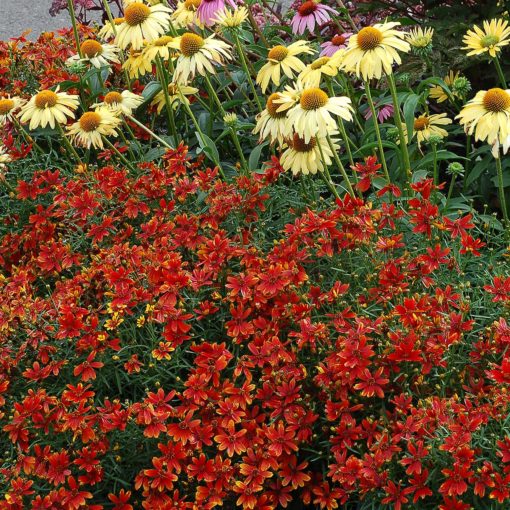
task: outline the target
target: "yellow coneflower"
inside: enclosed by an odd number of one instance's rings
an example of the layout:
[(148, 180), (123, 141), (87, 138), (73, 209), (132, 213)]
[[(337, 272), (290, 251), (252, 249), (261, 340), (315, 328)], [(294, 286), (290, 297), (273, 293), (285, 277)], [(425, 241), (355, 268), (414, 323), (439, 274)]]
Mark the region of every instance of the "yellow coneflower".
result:
[(170, 9), (162, 4), (158, 4), (149, 6), (141, 2), (133, 2), (126, 7), (124, 13), (124, 22), (118, 26), (115, 39), (115, 43), (123, 49), (126, 49), (129, 45), (135, 50), (142, 48), (144, 41), (150, 42), (156, 39), (165, 33), (168, 28), (170, 21)]
[(504, 143), (510, 134), (510, 90), (505, 90), (498, 88), (494, 88), (487, 91), (479, 91), (462, 109), (456, 117), (463, 126), (468, 134), (475, 134), (475, 140), (486, 141), (491, 145)]
[(466, 46), (462, 49), (470, 50), (467, 54), (468, 56), (477, 55), (488, 52), (491, 57), (496, 57), (497, 53), (501, 51), (501, 48), (509, 44), (510, 40), (510, 28), (507, 20), (497, 19), (483, 22), (483, 30), (475, 25), (472, 30), (469, 30), (463, 38), (463, 42)]
[(366, 80), (375, 78), (377, 79), (381, 78), (383, 71), (388, 74), (392, 74), (392, 65), (395, 63), (400, 64), (401, 60), (398, 50), (406, 53), (410, 51), (410, 47), (409, 43), (405, 41), (405, 34), (393, 29), (401, 24), (397, 22), (388, 22), (361, 29), (357, 34), (351, 36), (349, 40), (349, 44), (343, 60), (343, 64), (346, 71), (355, 73), (358, 77), (362, 77)]
[(431, 135), (437, 135), (443, 138), (448, 137), (448, 132), (439, 126), (449, 125), (453, 121), (447, 117), (446, 113), (442, 113), (440, 114), (427, 115), (425, 114), (421, 115), (414, 120), (413, 131), (413, 136), (416, 136), (419, 147), (423, 141), (428, 141)]
[(174, 81), (180, 84), (185, 84), (197, 74), (203, 75), (206, 73), (215, 74), (213, 63), (222, 64), (225, 60), (229, 60), (231, 57), (228, 44), (220, 40), (216, 39), (213, 34), (205, 39), (198, 35), (193, 33), (186, 33), (181, 36), (180, 43), (180, 50), (181, 54), (177, 60), (175, 70)]
[[(178, 107), (179, 103), (183, 103), (183, 99), (189, 105), (189, 100), (185, 96), (189, 95), (193, 95), (199, 92), (197, 88), (184, 85), (178, 85), (174, 83), (170, 83), (168, 86), (168, 92), (169, 100), (171, 105), (174, 110)], [(162, 89), (160, 92), (158, 92), (151, 103), (151, 106), (156, 106), (157, 113), (159, 114), (166, 105), (165, 95)]]
[(126, 21), (123, 17), (118, 17), (113, 19), (113, 26), (111, 22), (107, 21), (104, 26), (100, 29), (98, 33), (98, 37), (103, 40), (107, 40), (111, 39), (115, 36), (118, 26), (119, 26)]
[(24, 100), (16, 96), (12, 97), (9, 96), (0, 98), (0, 126), (4, 125), (6, 121), (12, 119), (14, 113), (24, 104)]
[[(333, 133), (337, 128), (337, 123), (331, 114), (338, 116), (344, 120), (351, 121), (353, 109), (349, 98), (344, 96), (338, 97), (329, 97), (328, 94), (319, 88), (305, 88), (299, 95), (299, 101), (289, 111), (287, 118), (287, 132), (294, 131), (308, 143), (311, 138), (316, 136), (323, 137)], [(285, 102), (287, 98), (283, 97), (280, 101)]]
[(223, 28), (230, 29), (239, 27), (248, 17), (248, 12), (246, 7), (242, 6), (237, 8), (234, 10), (224, 9), (218, 13), (216, 15), (213, 21)]
[(83, 57), (76, 55), (69, 58), (67, 62), (90, 62), (91, 65), (97, 68), (108, 66), (111, 62), (120, 63), (117, 53), (121, 50), (117, 47), (109, 44), (102, 44), (98, 41), (93, 39), (87, 39), (81, 43), (80, 47)]
[(179, 38), (178, 38), (165, 35), (147, 44), (143, 50), (143, 56), (150, 62), (154, 62), (158, 56), (164, 60), (168, 60), (176, 55), (179, 48)]
[(127, 70), (130, 78), (135, 79), (146, 74), (152, 72), (152, 63), (145, 56), (141, 50), (134, 51), (136, 50), (130, 49), (129, 56), (124, 63), (122, 67)]
[[(12, 161), (12, 159), (10, 155), (6, 153), (6, 148), (0, 145), (0, 170), (4, 170), (6, 168), (6, 164)], [(0, 174), (0, 178), (2, 177)]]
[(332, 57), (324, 56), (317, 59), (305, 68), (298, 76), (298, 81), (306, 87), (319, 87), (322, 80), (323, 76), (327, 76), (332, 77), (336, 75), (341, 64), (345, 50), (340, 49)]
[(99, 108), (94, 111), (85, 112), (78, 121), (72, 124), (68, 129), (68, 135), (74, 144), (87, 148), (93, 147), (96, 148), (104, 148), (102, 136), (117, 136), (116, 126), (122, 121), (109, 110), (105, 108)]
[(64, 92), (45, 90), (41, 91), (34, 96), (21, 108), (20, 115), (20, 121), (23, 123), (30, 121), (29, 128), (30, 130), (40, 127), (45, 128), (48, 124), (51, 128), (55, 128), (56, 124), (65, 124), (68, 118), (74, 118), (73, 110), (76, 110), (79, 104), (79, 97), (76, 95), (70, 95)]
[(256, 78), (256, 83), (261, 86), (262, 92), (266, 91), (270, 81), (275, 85), (279, 86), (282, 73), (290, 79), (294, 78), (295, 74), (299, 73), (305, 69), (305, 64), (298, 59), (296, 55), (305, 54), (312, 54), (313, 52), (307, 42), (300, 40), (291, 44), (287, 47), (282, 45), (275, 46), (269, 50), (267, 61), (259, 71)]
[[(448, 95), (443, 88), (439, 85), (430, 85), (429, 97), (435, 100), (440, 103), (448, 100)], [(451, 89), (454, 82), (460, 76), (460, 72), (455, 72), (450, 70), (448, 75), (443, 78), (444, 83)], [(452, 94), (456, 97), (460, 96), (452, 91)]]
[(425, 49), (431, 45), (434, 32), (434, 28), (428, 28), (416, 27), (409, 32), (407, 36), (407, 40), (412, 47), (416, 49)]
[(105, 108), (117, 114), (122, 113), (127, 115), (131, 115), (133, 111), (137, 109), (144, 101), (144, 97), (126, 90), (125, 90), (120, 93), (116, 91), (108, 92), (101, 103), (97, 103), (92, 105), (93, 108)]
[(266, 107), (261, 113), (257, 115), (256, 122), (256, 126), (253, 132), (255, 134), (260, 133), (260, 141), (269, 138), (270, 142), (273, 143), (277, 140), (280, 145), (284, 143), (284, 138), (289, 135), (287, 123), (287, 111), (278, 111), (282, 105), (276, 101), (281, 100), (281, 93), (276, 92), (270, 95), (267, 100)]
[(186, 0), (178, 3), (176, 9), (172, 14), (171, 17), (173, 23), (176, 27), (185, 28), (191, 25), (195, 25), (203, 29), (203, 25), (199, 19), (197, 15), (197, 10), (200, 5), (202, 0)]
[[(311, 138), (310, 140), (306, 141), (298, 135), (294, 133), (293, 137), (287, 140), (285, 148), (280, 158), (280, 163), (285, 171), (290, 170), (294, 175), (301, 174), (307, 175), (310, 174), (315, 174), (319, 171), (324, 171), (328, 166), (332, 164), (333, 153), (329, 144), (326, 138), (320, 136)], [(339, 147), (335, 140), (332, 140), (333, 149), (337, 151)]]

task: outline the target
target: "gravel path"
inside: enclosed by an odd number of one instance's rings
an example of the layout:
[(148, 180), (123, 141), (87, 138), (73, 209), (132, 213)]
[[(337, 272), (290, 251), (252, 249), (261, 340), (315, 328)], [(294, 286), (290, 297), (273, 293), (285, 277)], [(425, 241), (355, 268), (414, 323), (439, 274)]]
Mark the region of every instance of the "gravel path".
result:
[(0, 0), (1, 11), (0, 20), (0, 40), (7, 40), (11, 37), (19, 36), (25, 29), (32, 29), (29, 39), (36, 39), (41, 32), (46, 31), (54, 31), (71, 25), (67, 11), (63, 11), (55, 17), (50, 16), (49, 11), (51, 0)]

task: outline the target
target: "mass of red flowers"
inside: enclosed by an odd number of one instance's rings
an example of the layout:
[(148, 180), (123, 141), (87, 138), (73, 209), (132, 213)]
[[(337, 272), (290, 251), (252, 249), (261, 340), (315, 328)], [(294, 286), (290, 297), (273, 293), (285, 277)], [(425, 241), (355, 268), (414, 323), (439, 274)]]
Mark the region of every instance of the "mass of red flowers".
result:
[[(415, 198), (407, 203), (346, 198), (319, 200), (313, 208), (303, 199), (286, 202), (275, 192), (282, 177), (276, 158), (264, 173), (225, 182), (200, 159), (192, 160), (182, 145), (155, 163), (140, 164), (136, 175), (107, 163), (66, 177), (57, 169), (38, 170), (28, 180), (20, 179), (10, 198), (14, 205), (4, 216), (0, 240), (0, 349), (1, 509), (210, 509), (215, 507), (251, 509), (304, 508), (334, 509), (378, 502), (377, 508), (469, 509), (487, 497), (504, 508), (510, 502), (510, 431), (508, 421), (510, 279), (504, 272), (505, 253), (491, 255), (493, 279), (482, 281), (489, 258), (479, 259), (487, 250), (470, 214), (443, 218), (433, 200), (435, 190), (429, 179), (414, 184)], [(358, 170), (369, 179), (374, 160)]]

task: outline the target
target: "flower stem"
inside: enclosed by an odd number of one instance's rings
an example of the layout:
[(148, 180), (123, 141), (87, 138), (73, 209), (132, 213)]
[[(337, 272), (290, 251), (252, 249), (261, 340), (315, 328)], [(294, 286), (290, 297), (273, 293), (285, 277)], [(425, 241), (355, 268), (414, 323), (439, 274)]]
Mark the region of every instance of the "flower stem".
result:
[(247, 76), (253, 95), (258, 107), (258, 111), (261, 112), (263, 109), (255, 87), (253, 81), (250, 71), (249, 71), (245, 55), (237, 33), (234, 33), (234, 38), (235, 42), (241, 61), (246, 77)]
[[(344, 167), (334, 147), (334, 146), (332, 141), (328, 133), (327, 139), (329, 146), (332, 152), (336, 163), (346, 183), (347, 189), (350, 195), (354, 198), (355, 196), (353, 189), (348, 176)], [(320, 148), (320, 143), (319, 146)]]
[(456, 180), (456, 174), (453, 174), (450, 184), (444, 209), (447, 210), (448, 206), (454, 187)]
[(83, 54), (82, 54), (79, 35), (77, 25), (76, 17), (74, 7), (74, 0), (67, 0), (68, 9), (70, 14), (73, 30), (75, 41), (77, 47), (77, 51), (80, 58), (83, 58)]
[(493, 58), (493, 59), (497, 72), (499, 79), (503, 89), (507, 89), (506, 81), (501, 65), (497, 56)]
[(174, 139), (175, 143), (178, 143), (178, 138), (176, 126), (175, 124), (174, 113), (169, 94), (168, 89), (168, 85), (166, 73), (162, 64), (160, 57), (158, 56), (156, 60), (157, 72), (158, 73), (164, 97), (167, 114), (168, 122), (168, 127)]
[(131, 115), (127, 115), (127, 117), (139, 127), (144, 130), (149, 134), (156, 140), (158, 141), (164, 146), (169, 149), (174, 149), (169, 144), (157, 135), (151, 130), (146, 126)]
[(504, 187), (503, 182), (503, 176), (501, 160), (498, 156), (496, 159), (496, 163), (498, 178), (498, 184), (500, 199), (500, 204), (502, 211), (505, 225), (506, 229), (510, 229), (510, 224), (507, 207)]
[(129, 160), (116, 148), (114, 144), (113, 144), (104, 136), (102, 136), (102, 138), (106, 143), (116, 154), (119, 158), (131, 171), (135, 172), (135, 168), (134, 168)]
[(28, 143), (32, 145), (40, 154), (45, 154), (45, 152), (35, 141), (25, 129), (17, 119), (13, 116), (12, 119), (13, 122), (16, 127), (20, 132), (27, 142)]
[(385, 158), (385, 154), (383, 148), (381, 135), (377, 118), (377, 115), (373, 101), (370, 88), (369, 81), (364, 81), (367, 99), (372, 115), (372, 119), (376, 135), (380, 157), (386, 179), (389, 183), (391, 182)]
[(65, 133), (62, 127), (59, 123), (57, 123), (57, 127), (59, 132), (60, 132), (64, 144), (68, 150), (76, 159), (81, 166), (82, 163), (80, 157), (75, 149), (70, 142)]
[(432, 143), (433, 155), (433, 182), (436, 187), (438, 183), (438, 175), (437, 154), (437, 147), (436, 143)]
[(410, 184), (412, 175), (410, 162), (408, 149), (407, 144), (407, 140), (405, 136), (404, 129), (401, 117), (400, 110), (395, 82), (392, 74), (387, 74), (387, 77), (392, 97), (394, 109), (394, 117), (397, 128), (399, 133), (400, 143), (400, 148), (405, 167), (406, 174), (408, 178)]

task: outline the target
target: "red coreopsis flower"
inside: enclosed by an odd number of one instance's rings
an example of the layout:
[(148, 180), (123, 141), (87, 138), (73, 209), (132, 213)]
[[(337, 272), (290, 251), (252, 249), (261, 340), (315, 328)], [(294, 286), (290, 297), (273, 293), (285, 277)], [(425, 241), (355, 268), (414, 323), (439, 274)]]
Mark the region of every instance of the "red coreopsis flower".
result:
[(350, 168), (359, 173), (361, 178), (356, 185), (358, 189), (362, 192), (366, 192), (369, 188), (373, 179), (378, 176), (378, 172), (382, 165), (377, 163), (377, 156), (369, 156), (365, 158), (364, 163), (357, 163)]
[(400, 484), (396, 485), (393, 481), (389, 480), (387, 484), (384, 488), (385, 492), (388, 495), (380, 501), (383, 503), (388, 504), (392, 503), (395, 510), (401, 510), (403, 504), (407, 503), (409, 500), (407, 496), (414, 491), (411, 487), (403, 488)]
[(96, 351), (92, 351), (88, 356), (86, 360), (80, 364), (75, 367), (73, 373), (76, 376), (80, 376), (82, 381), (86, 382), (89, 380), (94, 380), (96, 377), (96, 369), (103, 367), (104, 365), (103, 363), (98, 361), (94, 361), (96, 355)]
[(268, 450), (270, 453), (276, 457), (280, 457), (284, 453), (289, 454), (299, 449), (295, 438), (295, 432), (287, 429), (282, 421), (278, 421), (277, 427), (273, 424), (266, 428), (265, 434), (270, 443)]
[(126, 491), (122, 488), (117, 495), (113, 494), (112, 493), (108, 494), (108, 498), (114, 505), (113, 510), (133, 510), (133, 506), (128, 503), (131, 497), (131, 491)]
[(236, 432), (234, 422), (230, 421), (227, 427), (222, 429), (222, 431), (214, 437), (215, 442), (218, 443), (218, 449), (221, 451), (226, 450), (228, 456), (232, 457), (235, 453), (240, 454), (246, 451), (247, 445), (247, 441), (245, 437), (247, 431), (246, 429), (242, 429)]
[(367, 368), (359, 375), (360, 382), (354, 385), (354, 389), (361, 391), (361, 395), (365, 397), (372, 397), (375, 395), (380, 398), (384, 398), (384, 391), (382, 387), (389, 383), (389, 379), (382, 377), (384, 371), (384, 367), (380, 367), (373, 375)]

